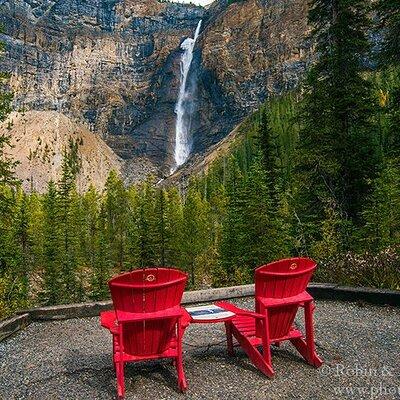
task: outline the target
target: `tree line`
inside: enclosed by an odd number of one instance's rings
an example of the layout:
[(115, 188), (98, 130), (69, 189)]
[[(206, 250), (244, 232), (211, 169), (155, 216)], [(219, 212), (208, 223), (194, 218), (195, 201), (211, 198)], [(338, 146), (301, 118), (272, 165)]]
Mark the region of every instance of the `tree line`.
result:
[[(241, 125), (241, 138), (233, 143), (229, 153), (215, 161), (206, 173), (192, 178), (185, 188), (158, 187), (151, 177), (139, 184), (126, 187), (115, 172), (110, 173), (103, 191), (91, 187), (86, 193), (77, 193), (75, 180), (80, 168), (79, 145), (71, 140), (63, 155), (62, 178), (57, 182), (49, 182), (47, 192), (43, 194), (23, 192), (13, 174), (14, 162), (5, 155), (10, 138), (4, 134), (0, 140), (0, 317), (34, 304), (54, 304), (108, 298), (107, 281), (113, 274), (147, 266), (175, 266), (190, 272), (190, 287), (216, 286), (251, 282), (254, 267), (274, 259), (299, 254), (314, 257), (320, 264), (316, 279), (354, 285), (400, 288), (400, 258), (399, 254), (400, 222), (400, 41), (400, 11), (396, 0), (380, 0), (372, 7), (366, 0), (313, 0), (310, 6), (309, 21), (317, 60), (309, 67), (300, 90), (270, 100)], [(11, 97), (6, 88), (7, 75), (2, 74), (0, 91), (0, 120), (4, 121), (10, 110)]]

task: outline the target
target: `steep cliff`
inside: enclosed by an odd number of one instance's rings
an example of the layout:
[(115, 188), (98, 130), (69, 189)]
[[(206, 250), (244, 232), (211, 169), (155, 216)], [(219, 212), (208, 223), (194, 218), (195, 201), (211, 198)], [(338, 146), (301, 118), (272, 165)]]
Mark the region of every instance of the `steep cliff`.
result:
[[(161, 3), (156, 0), (97, 0), (83, 1), (79, 0), (51, 1), (10, 0), (0, 3), (0, 21), (6, 33), (1, 39), (6, 41), (8, 53), (0, 67), (12, 72), (11, 87), (15, 94), (15, 109), (34, 110), (53, 110), (67, 115), (86, 126), (105, 140), (121, 158), (128, 159), (144, 154), (157, 159), (161, 165), (164, 160), (163, 155), (168, 153), (169, 132), (163, 132), (163, 123), (173, 125), (173, 111), (174, 95), (170, 96), (170, 115), (157, 115), (158, 124), (147, 126), (146, 121), (152, 118), (161, 73), (168, 76), (169, 72), (165, 67), (183, 39), (190, 34), (205, 11), (200, 7), (166, 3)], [(173, 89), (177, 86), (177, 74), (170, 79), (169, 86)], [(145, 129), (139, 129), (144, 123)]]
[(270, 96), (293, 88), (297, 86), (312, 55), (310, 44), (307, 38), (309, 32), (307, 24), (307, 0), (249, 0), (239, 1), (228, 6), (226, 0), (219, 0), (209, 11), (209, 21), (201, 36), (200, 45), (201, 52), (199, 85), (200, 113), (196, 136), (196, 149), (201, 152), (224, 137), (238, 122), (253, 111)]
[(201, 154), (222, 139), (245, 117), (270, 95), (296, 86), (310, 58), (310, 49), (307, 41), (306, 0), (244, 0), (228, 5), (226, 0), (217, 0), (209, 9), (188, 5), (160, 2), (156, 0), (70, 0), (60, 1), (7, 0), (0, 3), (0, 23), (4, 25), (6, 34), (0, 37), (7, 43), (7, 57), (0, 62), (0, 67), (12, 73), (11, 86), (15, 94), (15, 109), (49, 111), (65, 115), (83, 128), (88, 129), (103, 139), (124, 162), (123, 170), (135, 174), (140, 172), (145, 157), (158, 169), (158, 175), (168, 174), (173, 160), (175, 117), (174, 108), (179, 87), (180, 44), (184, 38), (192, 34), (199, 20), (203, 18), (203, 28), (196, 46), (188, 85), (192, 86), (193, 105), (196, 109), (192, 123), (194, 153)]

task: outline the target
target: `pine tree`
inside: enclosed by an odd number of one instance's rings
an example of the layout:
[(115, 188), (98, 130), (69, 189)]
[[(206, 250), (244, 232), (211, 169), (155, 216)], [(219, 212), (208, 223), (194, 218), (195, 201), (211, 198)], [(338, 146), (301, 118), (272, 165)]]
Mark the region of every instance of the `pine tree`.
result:
[(195, 186), (189, 185), (183, 209), (183, 234), (182, 259), (184, 267), (189, 273), (191, 286), (194, 287), (201, 272), (198, 268), (197, 260), (206, 250), (210, 242), (210, 228), (208, 218), (209, 206), (207, 201), (203, 199), (200, 193)]
[(156, 205), (155, 206), (156, 194), (153, 180), (151, 177), (141, 184), (138, 206), (138, 218), (137, 222), (138, 228), (139, 258), (139, 266), (144, 267), (153, 266), (159, 264), (158, 253), (157, 249), (159, 249), (159, 239), (157, 236), (157, 228)]
[(388, 162), (386, 166), (379, 175), (373, 182), (373, 190), (370, 196), (363, 213), (364, 218), (366, 222), (365, 227), (364, 235), (366, 242), (365, 244), (368, 249), (372, 249), (376, 251), (382, 250), (390, 246), (400, 244), (400, 169), (398, 164), (394, 162)]
[(82, 195), (82, 209), (85, 211), (83, 217), (83, 224), (82, 247), (85, 264), (90, 267), (94, 266), (96, 254), (96, 243), (98, 236), (98, 224), (100, 200), (100, 196), (94, 186), (90, 185), (88, 191)]
[[(10, 136), (4, 130), (0, 136), (0, 319), (4, 316), (12, 312), (20, 306), (21, 294), (20, 282), (18, 275), (19, 269), (18, 246), (15, 240), (15, 231), (13, 225), (14, 219), (12, 216), (15, 211), (16, 189), (18, 185), (18, 181), (15, 177), (14, 170), (16, 163), (6, 155), (6, 151), (10, 144)], [(6, 119), (11, 110), (11, 106), (12, 94), (8, 91), (7, 86), (9, 75), (0, 70), (0, 123)], [(0, 42), (0, 58), (4, 53), (4, 43)], [(22, 291), (25, 292), (25, 284), (23, 284)]]
[(110, 278), (111, 272), (111, 263), (109, 250), (110, 244), (107, 239), (107, 219), (104, 204), (101, 204), (101, 196), (92, 184), (86, 193), (82, 197), (82, 210), (84, 210), (83, 219), (83, 229), (82, 236), (83, 240), (82, 247), (85, 261), (84, 262), (86, 268), (90, 273), (90, 297), (95, 300), (101, 300), (108, 297), (108, 288), (107, 283)]
[(44, 220), (43, 199), (43, 195), (34, 192), (29, 195), (28, 215), (29, 217), (28, 233), (30, 240), (30, 250), (32, 261), (32, 265), (36, 272), (43, 266), (44, 237), (43, 228)]
[(31, 261), (30, 250), (31, 245), (29, 233), (29, 218), (28, 214), (29, 210), (29, 197), (22, 191), (20, 191), (17, 196), (16, 207), (13, 224), (14, 232), (14, 238), (16, 249), (14, 261), (16, 265), (15, 273), (20, 283), (20, 291), (21, 301), (26, 304), (28, 300), (29, 290), (29, 279), (32, 267)]
[(127, 193), (122, 181), (115, 171), (111, 171), (107, 179), (105, 187), (105, 196), (104, 203), (107, 216), (107, 230), (108, 240), (110, 244), (111, 258), (112, 262), (119, 270), (123, 270), (124, 266), (126, 251), (126, 233), (127, 211)]
[(226, 213), (222, 222), (222, 235), (220, 247), (220, 258), (219, 263), (220, 269), (219, 273), (214, 273), (214, 284), (218, 285), (235, 283), (236, 275), (236, 271), (239, 267), (241, 254), (242, 251), (240, 237), (243, 230), (243, 217), (241, 203), (241, 192), (243, 184), (243, 176), (241, 172), (237, 161), (235, 157), (231, 157), (228, 161), (227, 169), (229, 170), (226, 180), (226, 193), (227, 197), (226, 204)]
[(379, 0), (376, 5), (378, 20), (378, 24), (379, 34), (383, 34), (383, 41), (378, 56), (380, 71), (384, 74), (391, 75), (391, 86), (386, 94), (387, 100), (384, 105), (386, 117), (388, 121), (389, 128), (387, 133), (386, 154), (389, 158), (400, 158), (400, 59), (400, 43), (399, 39), (400, 33), (400, 6), (397, 0)]
[(265, 169), (265, 163), (260, 153), (253, 161), (248, 175), (244, 182), (243, 190), (239, 195), (241, 199), (241, 211), (243, 215), (243, 231), (241, 263), (242, 268), (248, 268), (251, 272), (256, 267), (261, 264), (271, 261), (287, 254), (287, 250), (285, 247), (285, 232), (283, 228), (282, 221), (279, 215), (278, 195), (274, 188), (275, 198), (271, 197), (271, 183), (268, 174)]
[(43, 257), (43, 291), (41, 295), (43, 304), (53, 305), (61, 302), (63, 297), (61, 270), (61, 263), (59, 251), (62, 245), (62, 241), (60, 229), (60, 220), (57, 189), (54, 182), (50, 181), (48, 184), (47, 192), (44, 196), (43, 205), (44, 220), (43, 229), (44, 248)]
[(165, 231), (166, 245), (165, 254), (166, 264), (172, 266), (183, 267), (182, 247), (183, 245), (183, 210), (182, 199), (177, 188), (175, 187), (169, 187), (166, 191), (167, 202), (166, 203), (166, 211)]
[(108, 299), (109, 293), (107, 282), (111, 277), (112, 263), (110, 259), (110, 242), (108, 241), (107, 230), (107, 213), (103, 204), (98, 213), (96, 232), (94, 245), (95, 251), (95, 256), (93, 262), (93, 271), (91, 283), (91, 297), (96, 300)]
[(270, 120), (270, 115), (268, 109), (263, 109), (261, 115), (260, 121), (257, 132), (260, 149), (261, 149), (263, 166), (266, 174), (266, 181), (270, 198), (274, 203), (278, 207), (280, 194), (283, 185), (279, 162), (279, 151), (277, 141), (277, 136), (273, 131)]
[(134, 269), (141, 265), (140, 252), (139, 220), (140, 194), (137, 185), (133, 185), (127, 189), (127, 210), (126, 233), (127, 261), (130, 270)]
[(71, 138), (68, 149), (65, 149), (63, 155), (62, 176), (58, 184), (57, 198), (59, 221), (60, 225), (61, 245), (59, 252), (62, 266), (61, 270), (61, 274), (63, 289), (63, 302), (67, 302), (82, 301), (84, 297), (81, 250), (82, 226), (83, 224), (80, 206), (80, 199), (76, 189), (76, 179), (80, 169), (81, 163), (78, 151), (78, 143)]
[(168, 248), (167, 225), (167, 200), (166, 190), (162, 189), (162, 188), (156, 191), (155, 210), (156, 221), (157, 241), (157, 258), (161, 266), (166, 266), (166, 260)]
[(369, 82), (363, 77), (363, 58), (370, 49), (366, 34), (369, 25), (367, 3), (363, 0), (313, 0), (309, 13), (309, 21), (313, 28), (312, 35), (316, 43), (317, 62), (309, 70), (303, 90), (304, 94), (301, 113), (301, 125), (298, 154), (297, 182), (299, 187), (298, 212), (302, 224), (308, 232), (308, 243), (321, 235), (321, 224), (327, 216), (325, 212), (328, 205), (333, 204), (340, 217), (359, 223), (363, 202), (370, 189), (369, 181), (376, 175), (379, 163), (379, 155), (370, 123), (371, 105), (371, 90)]
[(380, 61), (383, 68), (390, 66), (394, 66), (398, 67), (400, 64), (400, 44), (399, 40), (400, 34), (400, 6), (398, 0), (380, 0), (376, 3), (376, 7), (378, 19), (378, 28), (381, 34), (383, 32), (383, 40), (379, 56)]

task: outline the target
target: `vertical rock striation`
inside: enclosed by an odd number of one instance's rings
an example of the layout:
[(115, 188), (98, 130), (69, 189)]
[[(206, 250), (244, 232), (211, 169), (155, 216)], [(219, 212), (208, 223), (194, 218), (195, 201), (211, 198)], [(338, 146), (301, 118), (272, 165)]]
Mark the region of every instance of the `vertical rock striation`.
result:
[(179, 89), (181, 43), (187, 37), (192, 35), (199, 21), (203, 19), (203, 28), (195, 47), (187, 84), (189, 89), (198, 83), (194, 104), (197, 111), (191, 121), (194, 153), (202, 153), (223, 138), (244, 117), (254, 110), (273, 93), (279, 93), (297, 85), (311, 56), (310, 46), (307, 40), (307, 2), (303, 0), (242, 0), (229, 5), (226, 0), (218, 0), (208, 9), (191, 5), (162, 2), (155, 0), (2, 0), (0, 4), (0, 23), (5, 27), (5, 34), (0, 37), (7, 45), (7, 57), (0, 61), (0, 68), (12, 72), (11, 87), (15, 94), (15, 106), (17, 110), (49, 111), (61, 114), (94, 133), (104, 140), (123, 161), (122, 171), (129, 175), (142, 167), (140, 161), (145, 157), (158, 167), (161, 174), (168, 174), (174, 162), (175, 124), (176, 116), (174, 111)]

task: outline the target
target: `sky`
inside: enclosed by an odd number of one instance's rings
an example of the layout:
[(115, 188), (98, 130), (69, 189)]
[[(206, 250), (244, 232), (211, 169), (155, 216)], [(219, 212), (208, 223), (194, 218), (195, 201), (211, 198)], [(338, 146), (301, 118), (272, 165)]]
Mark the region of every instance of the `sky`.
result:
[(192, 3), (198, 5), (200, 5), (204, 6), (212, 3), (215, 0), (171, 0), (173, 1), (183, 3)]

